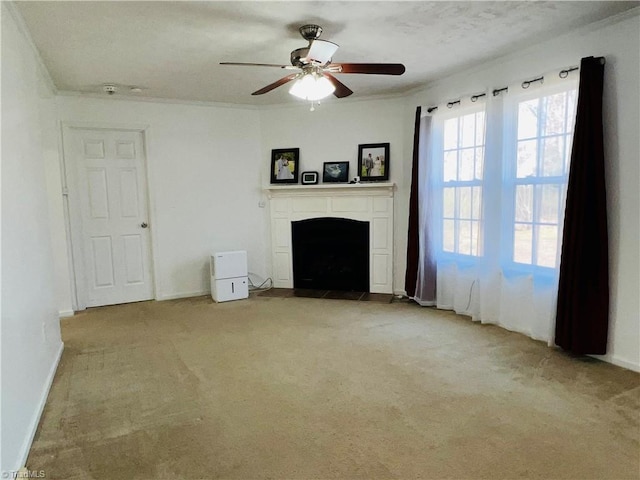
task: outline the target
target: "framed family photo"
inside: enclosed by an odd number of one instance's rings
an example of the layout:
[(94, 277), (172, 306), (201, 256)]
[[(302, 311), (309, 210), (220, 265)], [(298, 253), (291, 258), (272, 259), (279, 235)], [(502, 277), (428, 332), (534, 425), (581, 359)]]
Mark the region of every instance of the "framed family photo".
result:
[(323, 183), (332, 183), (347, 182), (348, 178), (349, 162), (325, 162), (323, 166)]
[(298, 184), (299, 151), (299, 148), (289, 148), (285, 149), (276, 149), (272, 150), (271, 161), (271, 184), (290, 184), (288, 183)]
[(388, 181), (389, 177), (389, 173), (390, 159), (389, 155), (390, 143), (380, 143), (378, 144), (361, 144), (358, 148), (358, 173), (362, 181)]

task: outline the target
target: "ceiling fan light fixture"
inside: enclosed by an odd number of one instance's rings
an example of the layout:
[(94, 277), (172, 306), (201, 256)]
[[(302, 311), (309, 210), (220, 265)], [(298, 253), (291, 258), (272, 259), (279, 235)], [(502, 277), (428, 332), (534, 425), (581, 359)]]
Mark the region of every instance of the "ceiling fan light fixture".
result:
[(315, 73), (306, 73), (301, 78), (297, 79), (289, 90), (290, 94), (304, 100), (312, 101), (317, 101), (325, 98), (332, 94), (335, 90), (335, 86), (323, 75)]

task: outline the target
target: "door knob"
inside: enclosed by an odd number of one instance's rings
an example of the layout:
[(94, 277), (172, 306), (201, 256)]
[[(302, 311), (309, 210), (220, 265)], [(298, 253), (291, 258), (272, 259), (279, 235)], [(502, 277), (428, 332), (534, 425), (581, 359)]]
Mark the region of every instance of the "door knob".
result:
[(147, 228), (148, 226), (149, 225), (145, 222), (143, 222), (140, 226), (143, 228)]

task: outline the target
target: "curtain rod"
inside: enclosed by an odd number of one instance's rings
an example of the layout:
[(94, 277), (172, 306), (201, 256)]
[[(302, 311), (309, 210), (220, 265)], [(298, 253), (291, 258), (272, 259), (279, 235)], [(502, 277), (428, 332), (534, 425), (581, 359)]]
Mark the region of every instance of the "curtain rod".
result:
[[(529, 80), (522, 81), (521, 87), (526, 90), (533, 83), (539, 82), (544, 83), (544, 76), (540, 76)], [(571, 66), (564, 69), (560, 70), (558, 74), (560, 78), (564, 79), (564, 78), (568, 77), (569, 73), (580, 69), (578, 66)], [(508, 87), (493, 89), (492, 94), (494, 97), (499, 95), (503, 92), (508, 91)], [(487, 95), (486, 93), (473, 94), (470, 98), (471, 102), (476, 102), (478, 99)], [(453, 106), (461, 104), (461, 98), (456, 100), (450, 101), (446, 104), (448, 108), (453, 108)], [(427, 113), (431, 113), (438, 110), (438, 105), (427, 107)], [(606, 62), (604, 57), (598, 57), (603, 65)]]
[(544, 76), (542, 76), (529, 80), (523, 81), (521, 85), (522, 88), (525, 89), (529, 88), (529, 86), (533, 83), (540, 82), (541, 84), (544, 83)]
[(500, 93), (508, 91), (508, 87), (504, 87), (499, 89), (494, 89), (492, 92), (492, 94), (494, 97), (500, 94)]
[(566, 78), (569, 74), (570, 72), (574, 71), (579, 70), (579, 67), (577, 66), (573, 66), (575, 67), (570, 67), (567, 69), (561, 70), (559, 73), (559, 77), (562, 78)]

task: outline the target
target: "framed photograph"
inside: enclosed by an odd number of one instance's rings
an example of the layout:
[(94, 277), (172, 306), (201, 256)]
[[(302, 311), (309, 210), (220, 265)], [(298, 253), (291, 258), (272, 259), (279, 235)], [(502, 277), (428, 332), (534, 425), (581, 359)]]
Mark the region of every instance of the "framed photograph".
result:
[(358, 174), (361, 178), (361, 181), (389, 181), (390, 155), (389, 157), (390, 143), (380, 143), (378, 144), (361, 144), (358, 148)]
[(348, 178), (349, 162), (325, 162), (323, 169), (323, 183), (330, 183), (347, 182)]
[(318, 172), (312, 171), (305, 171), (307, 172), (302, 172), (301, 177), (301, 183), (307, 185), (313, 184), (317, 184), (318, 182)]
[(298, 178), (299, 154), (299, 148), (289, 148), (285, 149), (276, 149), (272, 150), (271, 161), (271, 184), (298, 184)]

